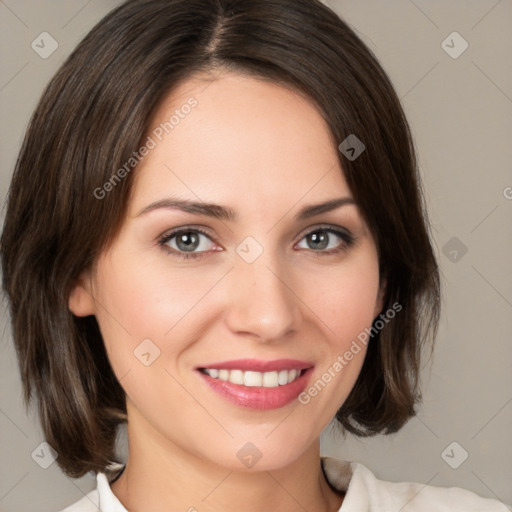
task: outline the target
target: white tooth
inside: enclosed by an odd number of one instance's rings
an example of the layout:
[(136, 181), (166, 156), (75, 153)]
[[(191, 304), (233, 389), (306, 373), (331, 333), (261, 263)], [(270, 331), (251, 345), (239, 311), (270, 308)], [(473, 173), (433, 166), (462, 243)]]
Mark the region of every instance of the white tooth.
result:
[(278, 381), (279, 385), (284, 385), (288, 383), (288, 371), (286, 370), (281, 370), (279, 373), (278, 377)]
[(232, 370), (220, 369), (204, 369), (205, 373), (211, 377), (224, 381), (228, 381), (234, 384), (243, 385), (250, 387), (264, 387), (271, 388), (290, 383), (300, 376), (301, 371), (297, 369), (267, 372), (243, 371), (238, 369)]
[(277, 370), (272, 372), (267, 372), (263, 373), (263, 386), (268, 388), (277, 387), (278, 387), (279, 384), (278, 379), (278, 374)]
[(229, 379), (229, 370), (223, 369), (222, 369), (218, 371), (218, 378), (219, 380), (228, 381)]
[(262, 372), (247, 371), (245, 372), (244, 373), (244, 382), (245, 386), (255, 387), (258, 386), (262, 386)]
[(243, 385), (244, 383), (244, 372), (240, 370), (232, 370), (230, 371), (229, 382), (230, 382), (234, 384), (238, 384)]
[(288, 376), (288, 383), (292, 382), (297, 376), (297, 370), (295, 369), (293, 369), (289, 371)]

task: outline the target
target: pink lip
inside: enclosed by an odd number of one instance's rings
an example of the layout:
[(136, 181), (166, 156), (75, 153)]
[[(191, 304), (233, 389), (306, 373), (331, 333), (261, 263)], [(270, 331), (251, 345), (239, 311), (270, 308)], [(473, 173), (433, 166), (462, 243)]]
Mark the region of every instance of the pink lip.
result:
[(265, 410), (281, 408), (295, 400), (306, 387), (312, 372), (312, 364), (297, 360), (285, 359), (273, 361), (262, 361), (246, 359), (218, 363), (198, 368), (237, 369), (245, 371), (258, 371), (262, 372), (298, 369), (304, 370), (302, 375), (291, 383), (273, 388), (259, 387), (249, 387), (215, 379), (200, 371), (198, 373), (208, 386), (222, 397), (239, 406), (259, 410)]
[(235, 369), (239, 369), (243, 371), (254, 371), (265, 372), (287, 370), (298, 369), (302, 370), (307, 369), (313, 366), (313, 363), (292, 359), (281, 359), (272, 361), (268, 361), (252, 359), (241, 359), (237, 360), (225, 361), (197, 367), (197, 368), (214, 369), (226, 369), (230, 370)]

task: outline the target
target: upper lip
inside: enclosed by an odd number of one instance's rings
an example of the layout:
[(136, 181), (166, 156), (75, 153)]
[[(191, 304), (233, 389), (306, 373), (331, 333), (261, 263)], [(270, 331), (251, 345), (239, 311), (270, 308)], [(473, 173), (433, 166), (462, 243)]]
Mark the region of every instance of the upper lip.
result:
[(197, 369), (225, 369), (229, 370), (238, 369), (244, 371), (251, 371), (266, 372), (297, 369), (307, 369), (313, 366), (313, 363), (292, 359), (282, 359), (270, 361), (251, 359), (239, 359), (237, 360), (223, 361), (202, 366), (198, 366)]

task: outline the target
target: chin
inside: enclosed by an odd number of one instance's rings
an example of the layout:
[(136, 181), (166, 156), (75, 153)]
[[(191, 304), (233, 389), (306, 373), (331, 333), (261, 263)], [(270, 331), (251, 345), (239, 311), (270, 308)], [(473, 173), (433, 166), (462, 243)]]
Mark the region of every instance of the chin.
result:
[(258, 437), (249, 435), (236, 437), (225, 443), (218, 443), (214, 450), (210, 447), (204, 455), (213, 463), (235, 472), (246, 472), (273, 471), (285, 468), (295, 461), (308, 450), (312, 448), (313, 443), (306, 440), (296, 442), (288, 436), (279, 435), (275, 433), (268, 435), (268, 428), (265, 435)]

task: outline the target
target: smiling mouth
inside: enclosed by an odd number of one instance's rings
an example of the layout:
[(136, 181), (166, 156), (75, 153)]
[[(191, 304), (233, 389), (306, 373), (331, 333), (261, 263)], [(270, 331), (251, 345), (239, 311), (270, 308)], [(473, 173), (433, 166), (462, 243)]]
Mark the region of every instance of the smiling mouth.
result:
[(214, 379), (227, 382), (237, 385), (249, 387), (255, 387), (274, 388), (292, 383), (305, 373), (307, 369), (296, 369), (264, 372), (254, 371), (244, 371), (240, 369), (233, 369), (199, 368), (199, 371)]
[(267, 410), (280, 408), (292, 403), (305, 388), (311, 378), (315, 363), (293, 359), (283, 359), (268, 361), (253, 359), (238, 359), (198, 366), (194, 368), (211, 391), (237, 406), (257, 410)]

